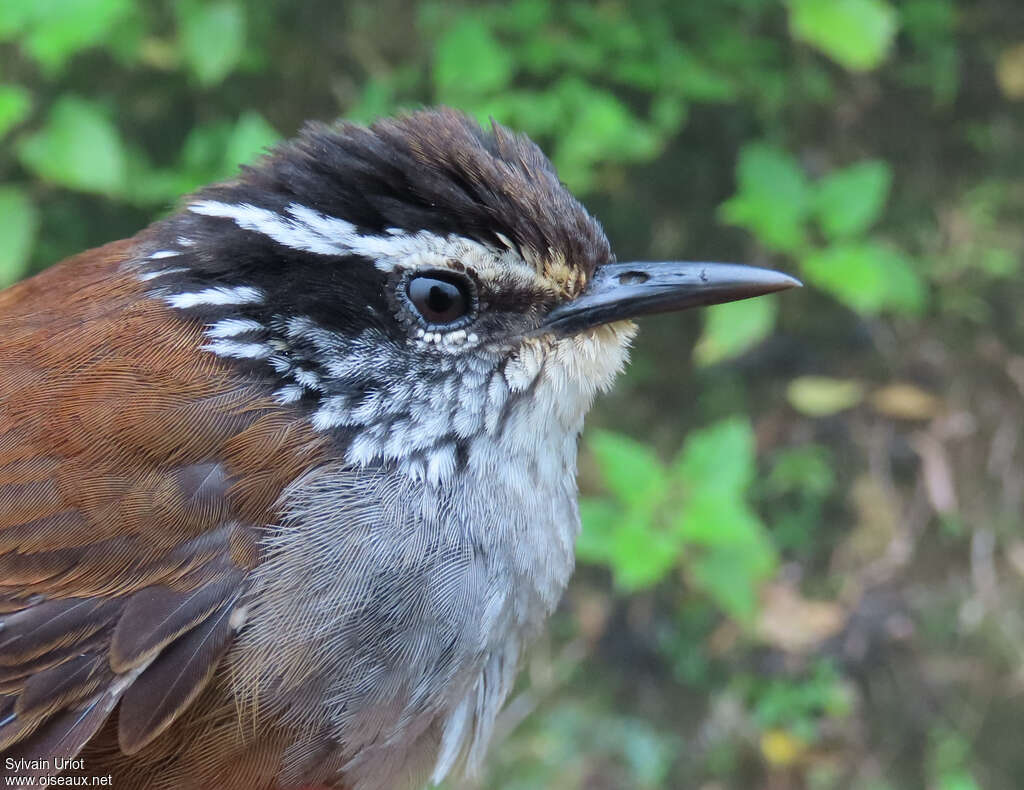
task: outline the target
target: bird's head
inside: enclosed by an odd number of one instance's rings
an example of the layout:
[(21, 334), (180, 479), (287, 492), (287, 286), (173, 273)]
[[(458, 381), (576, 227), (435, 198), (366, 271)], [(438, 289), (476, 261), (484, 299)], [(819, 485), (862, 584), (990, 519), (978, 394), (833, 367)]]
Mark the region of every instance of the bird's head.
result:
[(506, 437), (510, 422), (534, 432), (577, 432), (596, 391), (608, 386), (624, 363), (636, 316), (756, 296), (796, 285), (793, 279), (767, 270), (727, 265), (683, 263), (617, 263), (600, 225), (560, 183), (552, 166), (533, 142), (494, 123), (488, 131), (458, 112), (432, 109), (363, 127), (351, 124), (311, 125), (232, 181), (203, 190), (147, 236), (140, 274), (157, 298), (207, 325), (204, 349), (267, 379), (282, 407), (304, 409), (317, 430), (334, 432), (352, 464), (393, 464), (436, 485), (472, 459), (477, 441), (533, 442), (536, 437)]

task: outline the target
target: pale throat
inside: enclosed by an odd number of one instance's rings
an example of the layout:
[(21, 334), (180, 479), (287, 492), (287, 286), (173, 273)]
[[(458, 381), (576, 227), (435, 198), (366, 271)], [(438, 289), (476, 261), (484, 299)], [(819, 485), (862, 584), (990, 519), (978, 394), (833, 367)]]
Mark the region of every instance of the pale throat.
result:
[(628, 361), (630, 344), (638, 329), (633, 321), (622, 321), (592, 328), (575, 335), (559, 338), (549, 335), (543, 335), (523, 341), (506, 367), (505, 377), (513, 391), (535, 387), (537, 398), (550, 399), (551, 404), (535, 403), (537, 407), (556, 415), (566, 428), (577, 427), (598, 393), (608, 391)]
[[(577, 439), (582, 430), (585, 417), (598, 393), (607, 390), (628, 361), (629, 344), (637, 329), (632, 322), (622, 322), (595, 328), (571, 337), (540, 336), (523, 341), (501, 372), (502, 382), (512, 396), (523, 396), (497, 429), (481, 433), (471, 442), (467, 467), (488, 487), (500, 486), (508, 501), (533, 502), (538, 496), (558, 499), (574, 510), (570, 521), (575, 522)], [(566, 537), (571, 541), (576, 536), (574, 527)]]

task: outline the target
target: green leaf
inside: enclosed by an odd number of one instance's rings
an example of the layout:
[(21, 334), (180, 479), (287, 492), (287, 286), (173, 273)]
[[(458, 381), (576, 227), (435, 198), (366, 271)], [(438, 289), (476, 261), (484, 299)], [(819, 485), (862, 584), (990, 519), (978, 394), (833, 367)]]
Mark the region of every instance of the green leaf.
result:
[(802, 272), (808, 282), (830, 293), (853, 310), (867, 314), (875, 314), (887, 309), (905, 313), (917, 313), (923, 308), (925, 301), (924, 285), (908, 259), (904, 255), (888, 246), (872, 242), (841, 242), (809, 254), (802, 260)]
[(228, 139), (224, 161), (227, 168), (234, 170), (240, 164), (249, 163), (281, 139), (280, 135), (257, 111), (249, 110), (240, 116)]
[[(236, 126), (224, 121), (215, 121), (209, 123), (199, 124), (192, 127), (181, 148), (181, 169), (203, 175), (206, 179), (223, 177), (228, 173), (225, 164), (225, 153), (228, 141), (234, 132)], [(232, 162), (227, 166), (233, 169), (238, 163)]]
[(965, 771), (958, 771), (942, 775), (939, 779), (937, 786), (938, 790), (981, 790), (981, 787), (970, 774)]
[(202, 85), (209, 86), (221, 82), (236, 66), (244, 50), (246, 34), (246, 18), (242, 6), (233, 0), (222, 0), (213, 3), (181, 2), (178, 7), (180, 45), (184, 59)]
[(280, 136), (259, 113), (251, 110), (242, 113), (235, 123), (220, 121), (194, 126), (182, 146), (180, 160), (176, 166), (164, 169), (152, 168), (139, 150), (129, 157), (129, 181), (132, 200), (140, 204), (159, 204), (191, 191), (206, 183), (232, 177), (237, 173), (240, 164), (249, 163), (279, 140)]
[(209, 179), (195, 180), (189, 178), (189, 174), (176, 168), (153, 168), (140, 149), (129, 149), (126, 159), (127, 167), (127, 190), (121, 197), (138, 206), (165, 207), (182, 195), (194, 190), (205, 183), (209, 183)]
[(505, 88), (509, 83), (513, 74), (513, 60), (505, 48), (493, 35), (490, 29), (481, 19), (474, 16), (463, 16), (437, 42), (434, 55), (433, 77), (439, 100), (451, 101), (466, 97), (477, 97)]
[(135, 11), (131, 0), (15, 0), (14, 5), (23, 2), (34, 6), (30, 31), (23, 39), (23, 48), (46, 69), (52, 71), (60, 67), (76, 52), (106, 42), (111, 37), (116, 25)]
[(5, 287), (19, 279), (25, 273), (25, 266), (31, 253), (39, 223), (38, 211), (28, 195), (22, 190), (13, 186), (0, 186), (0, 288)]
[(889, 165), (882, 160), (871, 160), (858, 163), (828, 175), (819, 182), (815, 202), (817, 216), (822, 229), (829, 238), (838, 239), (861, 234), (877, 221), (885, 205), (890, 190), (892, 177)]
[(31, 99), (28, 91), (19, 85), (2, 84), (0, 88), (0, 139), (4, 136), (9, 130), (22, 121), (27, 115), (31, 107)]
[(0, 40), (7, 40), (13, 38), (29, 25), (37, 15), (37, 8), (33, 0), (17, 0), (13, 2), (9, 1), (0, 3)]
[(672, 468), (673, 477), (695, 494), (711, 492), (722, 499), (741, 498), (754, 476), (756, 450), (753, 429), (746, 418), (735, 417), (720, 421), (704, 429), (691, 432)]
[(681, 48), (668, 48), (662, 57), (671, 64), (670, 70), (660, 76), (676, 85), (686, 97), (694, 101), (705, 102), (723, 102), (735, 99), (738, 92), (736, 83), (728, 74), (701, 63), (691, 52)]
[(607, 500), (586, 498), (579, 503), (583, 527), (576, 545), (576, 554), (581, 561), (605, 565), (612, 570), (617, 585), (622, 589), (630, 591), (652, 586), (662, 579), (677, 563), (683, 550), (681, 537), (677, 533), (657, 528), (646, 513), (636, 512), (626, 513), (619, 506)]
[(576, 553), (580, 560), (585, 562), (607, 564), (612, 561), (614, 534), (623, 519), (622, 508), (609, 500), (586, 497), (579, 500), (582, 528), (576, 544)]
[(641, 161), (652, 158), (660, 149), (661, 137), (647, 124), (633, 114), (628, 107), (611, 92), (597, 88), (578, 78), (569, 78), (560, 82), (556, 90), (562, 106), (563, 125), (558, 134), (558, 144), (553, 153), (553, 159), (563, 180), (579, 193), (592, 189), (596, 168), (601, 164), (621, 162)]
[(55, 102), (42, 130), (22, 141), (18, 147), (19, 158), (26, 167), (44, 179), (75, 190), (112, 195), (123, 193), (125, 186), (126, 165), (123, 146), (119, 132), (98, 104), (75, 96), (64, 95)]
[(691, 564), (693, 581), (710, 596), (717, 606), (741, 623), (748, 625), (753, 623), (757, 611), (758, 591), (761, 583), (768, 579), (775, 566), (775, 556), (769, 543), (765, 541), (757, 546), (751, 545), (740, 548), (728, 547), (710, 549)]
[(910, 259), (894, 248), (886, 246), (880, 246), (875, 258), (879, 265), (885, 268), (889, 283), (885, 301), (885, 307), (902, 314), (920, 315), (926, 305), (927, 295), (923, 281)]
[(676, 515), (673, 532), (690, 544), (704, 547), (723, 546), (739, 546), (758, 539), (756, 533), (761, 528), (760, 523), (742, 500), (743, 494), (731, 495), (724, 490), (701, 489), (693, 492), (680, 512)]
[(581, 561), (605, 565), (612, 570), (617, 585), (624, 590), (631, 591), (652, 586), (661, 580), (677, 563), (683, 551), (682, 539), (678, 533), (659, 528), (647, 513), (636, 510), (624, 512), (621, 506), (604, 499), (584, 498), (580, 503), (582, 530), (576, 545), (576, 554)]
[(354, 121), (362, 123), (369, 123), (378, 118), (393, 112), (396, 105), (395, 91), (396, 87), (393, 80), (386, 77), (370, 77), (363, 85), (360, 93), (354, 104), (346, 109), (346, 117)]
[(867, 70), (877, 67), (886, 58), (896, 34), (898, 25), (897, 14), (891, 5), (883, 0), (789, 0), (790, 26), (793, 35), (819, 49), (838, 63), (851, 70)]
[(683, 548), (681, 537), (674, 533), (653, 527), (647, 519), (638, 514), (626, 518), (613, 533), (609, 560), (618, 586), (627, 591), (634, 591), (652, 586), (662, 580), (679, 561)]
[(552, 12), (552, 0), (513, 0), (493, 6), (488, 13), (494, 21), (504, 29), (522, 34), (534, 34), (549, 23)]
[(740, 355), (753, 347), (770, 334), (775, 324), (777, 313), (777, 300), (771, 297), (764, 297), (757, 299), (726, 303), (708, 308), (704, 314), (704, 328), (694, 352), (698, 365), (711, 365)]
[(820, 376), (802, 376), (791, 381), (787, 388), (787, 398), (793, 408), (805, 415), (813, 417), (821, 417), (830, 416), (858, 405), (863, 400), (865, 393), (863, 385), (856, 380), (838, 379)]
[(776, 553), (764, 526), (755, 514), (738, 498), (719, 492), (699, 491), (690, 499), (679, 518), (677, 533), (688, 543), (700, 548), (690, 552), (688, 566), (694, 582), (706, 592), (726, 612), (743, 622), (749, 622), (756, 610), (757, 591), (760, 584), (771, 575), (776, 563)]
[(666, 470), (652, 448), (623, 435), (605, 431), (597, 431), (591, 434), (588, 444), (596, 459), (605, 484), (618, 500), (627, 506), (648, 511), (660, 504), (667, 486)]
[(650, 114), (651, 123), (658, 131), (670, 136), (678, 131), (686, 123), (688, 112), (688, 106), (680, 97), (663, 94), (655, 94), (652, 98)]
[(483, 122), (490, 117), (537, 137), (555, 133), (559, 130), (563, 106), (560, 97), (552, 91), (526, 91), (506, 90), (491, 98), (477, 103), (477, 115)]
[(834, 489), (836, 482), (832, 458), (827, 446), (815, 444), (803, 444), (797, 446), (780, 450), (775, 454), (771, 470), (765, 481), (765, 490), (777, 496), (793, 492), (799, 492), (807, 496), (821, 498), (828, 496)]
[(766, 246), (782, 252), (796, 252), (807, 246), (804, 224), (810, 210), (812, 194), (802, 169), (794, 157), (781, 149), (762, 143), (753, 143), (744, 147), (740, 154), (737, 170), (738, 193), (720, 206), (721, 217), (727, 222), (747, 228)]
[(572, 109), (572, 123), (561, 140), (559, 151), (562, 156), (573, 159), (594, 161), (598, 159), (607, 158), (617, 161), (627, 161), (646, 158), (657, 152), (657, 144), (640, 119), (636, 117), (620, 99), (610, 92), (598, 89), (577, 81), (568, 81), (562, 85), (562, 97)]

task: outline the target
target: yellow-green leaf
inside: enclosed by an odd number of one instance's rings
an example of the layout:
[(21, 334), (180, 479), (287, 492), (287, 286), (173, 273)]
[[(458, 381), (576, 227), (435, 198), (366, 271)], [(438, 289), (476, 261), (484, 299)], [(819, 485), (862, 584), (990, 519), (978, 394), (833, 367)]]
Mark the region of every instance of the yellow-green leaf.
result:
[(916, 313), (924, 306), (926, 295), (922, 281), (907, 257), (892, 247), (878, 243), (849, 241), (837, 243), (809, 254), (802, 261), (802, 273), (809, 283), (831, 293), (850, 308), (865, 314), (874, 314), (887, 309), (907, 313)]
[(590, 435), (588, 444), (598, 463), (605, 484), (618, 500), (626, 505), (645, 508), (650, 505), (656, 505), (660, 500), (666, 487), (667, 477), (665, 469), (652, 448), (623, 435), (606, 431), (597, 431)]
[(1024, 100), (1024, 43), (1018, 43), (1002, 52), (997, 60), (996, 69), (997, 82), (1004, 95), (1011, 100)]
[(28, 90), (18, 85), (5, 84), (0, 86), (0, 139), (4, 136), (10, 129), (22, 121), (27, 115), (31, 106), (31, 100)]
[(113, 43), (118, 24), (134, 12), (134, 4), (129, 0), (13, 0), (7, 0), (7, 4), (17, 5), (22, 2), (33, 7), (33, 18), (22, 44), (25, 50), (45, 68), (51, 71), (58, 69), (76, 52), (108, 42)]
[(504, 88), (509, 82), (513, 73), (513, 60), (500, 42), (496, 40), (488, 26), (479, 18), (472, 16), (464, 16), (437, 41), (434, 60), (433, 76), (439, 99), (448, 102), (468, 97), (476, 97)]
[(119, 131), (99, 104), (67, 94), (56, 101), (42, 130), (21, 141), (17, 152), (23, 164), (42, 178), (75, 190), (112, 195), (122, 194), (126, 180), (126, 164), (123, 144)]
[(26, 263), (31, 253), (39, 222), (38, 211), (29, 197), (22, 189), (12, 186), (0, 186), (0, 287), (5, 287), (23, 276)]
[(891, 185), (891, 171), (888, 164), (881, 160), (869, 160), (857, 163), (828, 175), (819, 182), (815, 201), (818, 220), (825, 234), (832, 239), (854, 236), (863, 233), (877, 221), (885, 205)]
[(741, 499), (747, 487), (753, 478), (756, 458), (756, 441), (749, 419), (736, 417), (722, 420), (705, 428), (691, 432), (673, 465), (673, 476), (691, 492), (712, 492), (724, 499)]
[(881, 64), (888, 54), (897, 31), (898, 21), (896, 12), (886, 0), (789, 0), (790, 26), (793, 35), (817, 48), (845, 67), (852, 70), (869, 70)]
[(180, 44), (183, 56), (201, 85), (213, 85), (220, 82), (234, 69), (244, 50), (246, 33), (246, 18), (242, 6), (232, 0), (221, 0), (220, 2), (198, 3), (182, 3), (179, 7)]
[(811, 205), (811, 193), (802, 168), (793, 156), (784, 150), (762, 143), (746, 145), (741, 152), (737, 168), (738, 193), (720, 206), (720, 214), (726, 222), (744, 227), (754, 233), (762, 243), (773, 249), (785, 252), (797, 252), (806, 245), (804, 224)]
[(282, 138), (279, 133), (257, 111), (251, 110), (243, 113), (239, 118), (228, 139), (225, 157), (225, 165), (229, 168), (233, 168), (240, 164), (249, 163)]
[(708, 308), (704, 314), (704, 328), (694, 352), (696, 362), (701, 365), (709, 365), (738, 356), (762, 341), (774, 328), (777, 312), (777, 301), (770, 296), (757, 299), (726, 303)]
[(787, 398), (793, 408), (805, 415), (813, 417), (821, 417), (830, 416), (858, 405), (863, 399), (865, 394), (864, 387), (859, 381), (818, 376), (803, 376), (792, 380), (787, 388)]

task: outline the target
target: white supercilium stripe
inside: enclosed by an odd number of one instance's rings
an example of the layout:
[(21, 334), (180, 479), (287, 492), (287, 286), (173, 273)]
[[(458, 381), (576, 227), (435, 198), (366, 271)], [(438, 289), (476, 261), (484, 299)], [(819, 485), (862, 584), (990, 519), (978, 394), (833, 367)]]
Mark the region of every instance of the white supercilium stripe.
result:
[(178, 293), (165, 298), (170, 306), (181, 309), (207, 305), (211, 306), (249, 304), (261, 302), (264, 294), (258, 289), (247, 286), (238, 286), (234, 287), (214, 287), (195, 292)]
[[(283, 245), (293, 249), (327, 255), (335, 255), (345, 253), (345, 248), (342, 239), (332, 239), (307, 224), (283, 216), (275, 212), (248, 204), (234, 205), (216, 201), (200, 201), (190, 205), (190, 210), (194, 213), (208, 216), (232, 219), (241, 228), (262, 234)], [(336, 220), (342, 235), (350, 235), (355, 233), (354, 226), (341, 220)]]
[[(194, 214), (231, 219), (241, 228), (259, 233), (291, 249), (326, 255), (356, 255), (372, 259), (381, 270), (391, 270), (399, 260), (428, 251), (446, 257), (464, 258), (468, 253), (493, 257), (494, 251), (477, 242), (454, 235), (443, 237), (425, 230), (410, 234), (391, 228), (383, 235), (362, 235), (352, 223), (339, 218), (327, 216), (300, 204), (290, 204), (283, 214), (248, 204), (232, 204), (207, 200), (193, 203), (189, 208)], [(524, 275), (529, 276), (533, 272), (524, 268)]]

